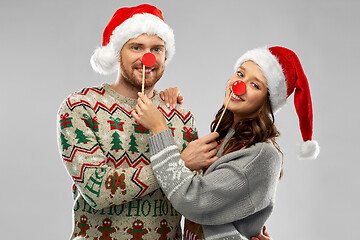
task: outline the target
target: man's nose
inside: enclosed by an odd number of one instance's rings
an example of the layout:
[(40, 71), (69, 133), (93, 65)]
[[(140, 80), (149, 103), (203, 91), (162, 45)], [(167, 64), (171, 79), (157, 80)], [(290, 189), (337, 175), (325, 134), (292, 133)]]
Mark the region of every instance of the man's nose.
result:
[(149, 52), (145, 53), (142, 57), (142, 63), (147, 67), (151, 67), (155, 64), (156, 60), (156, 59), (155, 55)]

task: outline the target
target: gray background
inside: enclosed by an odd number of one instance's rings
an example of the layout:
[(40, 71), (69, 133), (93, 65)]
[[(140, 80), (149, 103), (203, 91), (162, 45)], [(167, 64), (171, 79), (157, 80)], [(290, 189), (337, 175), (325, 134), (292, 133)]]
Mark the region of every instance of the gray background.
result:
[(321, 153), (316, 161), (300, 161), (296, 159), (296, 144), (301, 141), (297, 117), (294, 110), (292, 97), (276, 117), (277, 125), (282, 134), (278, 141), (285, 156), (284, 165), (285, 175), (278, 187), (276, 209), (266, 225), (274, 240), (335, 239), (354, 239), (358, 237), (359, 215), (359, 157), (355, 154), (358, 144), (360, 115), (358, 111), (360, 34), (359, 1), (312, 0), (308, 1), (243, 1), (237, 0), (209, 1), (149, 1), (125, 0), (7, 1), (1, 0), (0, 5), (0, 43), (1, 115), (0, 119), (1, 135), (1, 220), (0, 229), (1, 239), (68, 239), (71, 231), (71, 210), (72, 206), (71, 181), (61, 161), (56, 141), (56, 116), (59, 105), (69, 94), (86, 86), (92, 86), (114, 81), (116, 76), (99, 76), (91, 70), (89, 59), (95, 47), (101, 44), (102, 31), (117, 8), (124, 6), (131, 6), (146, 2), (154, 4), (162, 10), (167, 23), (175, 30), (177, 53), (157, 87), (161, 89), (171, 86), (180, 86), (186, 102), (197, 119), (199, 133), (201, 137), (209, 132), (209, 125), (223, 100), (226, 81), (232, 75), (234, 62), (247, 50), (264, 45), (285, 45), (297, 52), (310, 83), (314, 112), (314, 137), (321, 144)]

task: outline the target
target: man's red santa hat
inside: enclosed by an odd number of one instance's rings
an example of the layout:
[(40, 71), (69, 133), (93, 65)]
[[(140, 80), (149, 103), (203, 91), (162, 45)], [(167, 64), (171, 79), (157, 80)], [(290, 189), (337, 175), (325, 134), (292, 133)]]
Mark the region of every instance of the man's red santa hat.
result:
[(235, 73), (243, 62), (251, 60), (259, 66), (267, 80), (267, 83), (270, 96), (270, 100), (273, 112), (276, 113), (286, 103), (286, 99), (295, 91), (294, 96), (294, 103), (297, 114), (298, 115), (300, 128), (303, 140), (304, 141), (300, 147), (299, 156), (300, 159), (315, 159), (320, 151), (318, 143), (312, 139), (313, 129), (313, 116), (311, 96), (308, 82), (300, 62), (296, 54), (292, 51), (286, 48), (277, 46), (275, 47), (254, 49), (247, 52), (238, 59), (235, 65)]
[(165, 43), (166, 53), (166, 64), (170, 61), (175, 53), (175, 40), (173, 31), (164, 21), (161, 11), (155, 7), (147, 4), (126, 8), (121, 8), (117, 10), (104, 30), (103, 37), (102, 47), (98, 47), (95, 51), (90, 60), (92, 68), (97, 72), (103, 74), (109, 74), (117, 70), (119, 65), (118, 63), (120, 59), (120, 52), (124, 44), (129, 40), (137, 37), (145, 33), (149, 35), (156, 35), (162, 39)]

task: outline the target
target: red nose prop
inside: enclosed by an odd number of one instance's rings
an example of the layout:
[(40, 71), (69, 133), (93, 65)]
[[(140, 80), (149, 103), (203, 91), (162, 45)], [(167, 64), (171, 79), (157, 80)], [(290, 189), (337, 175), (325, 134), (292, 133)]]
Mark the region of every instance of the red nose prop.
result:
[(142, 58), (142, 62), (146, 67), (150, 67), (154, 65), (156, 61), (156, 57), (151, 53), (145, 53)]
[(246, 86), (244, 82), (240, 80), (236, 81), (235, 81), (232, 86), (232, 90), (234, 94), (239, 95), (240, 95), (244, 94), (246, 90)]

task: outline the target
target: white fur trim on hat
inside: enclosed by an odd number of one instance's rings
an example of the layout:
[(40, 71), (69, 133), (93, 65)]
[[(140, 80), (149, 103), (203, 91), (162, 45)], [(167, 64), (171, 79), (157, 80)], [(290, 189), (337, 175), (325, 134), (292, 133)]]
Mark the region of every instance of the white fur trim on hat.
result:
[(175, 54), (175, 39), (173, 31), (166, 23), (159, 18), (151, 14), (145, 13), (143, 14), (136, 14), (132, 17), (126, 20), (121, 24), (115, 28), (110, 38), (110, 42), (105, 46), (97, 48), (92, 56), (90, 61), (93, 70), (101, 74), (110, 74), (118, 70), (119, 65), (118, 62), (120, 58), (120, 52), (124, 44), (129, 40), (137, 37), (145, 33), (149, 35), (156, 35), (162, 39), (165, 43), (166, 51), (166, 63), (167, 65)]
[(300, 160), (315, 160), (317, 157), (320, 151), (320, 148), (318, 142), (314, 140), (310, 140), (302, 143), (301, 144), (299, 148), (298, 156)]
[(262, 71), (265, 78), (266, 78), (269, 91), (270, 95), (270, 100), (272, 107), (273, 112), (275, 113), (286, 103), (287, 93), (287, 87), (284, 74), (281, 66), (276, 57), (266, 48), (257, 48), (247, 52), (238, 59), (235, 65), (234, 69), (235, 73), (241, 65), (245, 62), (250, 60), (254, 62), (259, 66)]

